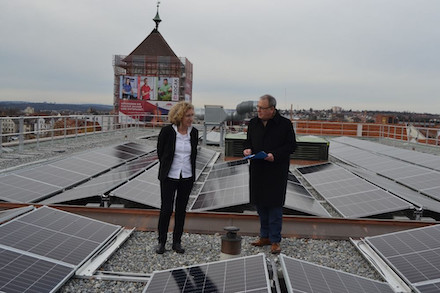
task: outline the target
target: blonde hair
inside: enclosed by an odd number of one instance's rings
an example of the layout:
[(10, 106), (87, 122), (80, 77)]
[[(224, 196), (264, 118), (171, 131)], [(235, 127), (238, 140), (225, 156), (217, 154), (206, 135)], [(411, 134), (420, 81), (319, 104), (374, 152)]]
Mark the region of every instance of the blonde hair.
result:
[(187, 102), (181, 101), (174, 105), (170, 110), (168, 114), (168, 119), (171, 123), (176, 125), (176, 127), (180, 125), (187, 111), (191, 109), (194, 110), (194, 106), (191, 104)]

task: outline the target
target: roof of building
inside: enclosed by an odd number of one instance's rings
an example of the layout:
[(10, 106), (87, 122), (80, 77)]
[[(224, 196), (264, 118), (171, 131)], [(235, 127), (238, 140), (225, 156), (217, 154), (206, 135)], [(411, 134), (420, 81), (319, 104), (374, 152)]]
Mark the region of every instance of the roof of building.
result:
[(148, 36), (127, 56), (165, 56), (178, 57), (171, 48), (158, 30), (158, 26), (161, 21), (159, 15), (158, 10), (154, 19), (156, 26)]
[(157, 29), (153, 29), (153, 30), (133, 51), (127, 56), (166, 56), (177, 57), (177, 56)]

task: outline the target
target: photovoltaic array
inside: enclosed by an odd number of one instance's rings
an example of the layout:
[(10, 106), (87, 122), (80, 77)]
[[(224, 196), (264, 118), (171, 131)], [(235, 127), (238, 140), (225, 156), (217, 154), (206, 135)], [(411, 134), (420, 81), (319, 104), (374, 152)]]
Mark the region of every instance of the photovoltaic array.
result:
[[(133, 179), (117, 188), (109, 194), (113, 197), (117, 197), (126, 200), (142, 204), (156, 208), (160, 208), (161, 204), (160, 191), (160, 182), (158, 179), (159, 164), (158, 163)], [(199, 148), (196, 163), (196, 175), (199, 176), (207, 165), (214, 157), (218, 153), (204, 148)]]
[(63, 284), (74, 272), (77, 268), (95, 253), (100, 250), (102, 246), (116, 236), (122, 228), (119, 226), (105, 223), (44, 206), (20, 216), (5, 223), (0, 226), (0, 292), (53, 292)]
[(15, 171), (7, 174), (0, 177), (0, 200), (11, 202), (35, 203), (45, 199), (55, 194), (78, 185), (92, 178), (113, 168), (142, 156), (143, 156), (154, 149), (146, 146), (130, 144), (130, 146), (126, 145), (121, 145), (113, 147), (108, 147), (87, 152), (70, 157), (34, 167)]
[(205, 182), (197, 198), (190, 209), (191, 211), (212, 210), (221, 208), (247, 204), (249, 203), (249, 194), (248, 190), (249, 178), (249, 168), (246, 160), (240, 160), (214, 165), (209, 173)]
[(374, 248), (383, 259), (399, 273), (402, 278), (412, 285), (417, 292), (429, 293), (440, 292), (440, 224), (426, 227), (408, 230), (377, 236), (364, 238), (368, 244)]
[(298, 170), (317, 192), (321, 195), (344, 217), (349, 218), (366, 217), (404, 210), (413, 208), (411, 204), (395, 196), (360, 178), (352, 173), (341, 167), (331, 163), (298, 168)]
[(93, 178), (82, 184), (51, 197), (40, 202), (39, 203), (45, 204), (60, 203), (72, 201), (80, 199), (89, 198), (95, 196), (101, 196), (113, 190), (131, 179), (150, 167), (157, 162), (157, 156), (155, 152), (152, 152), (140, 158), (135, 159), (110, 170)]
[[(440, 201), (440, 172), (426, 166), (417, 165), (389, 156), (389, 151), (385, 154), (374, 153), (370, 151), (360, 148), (360, 144), (366, 143), (364, 141), (356, 142), (356, 147), (350, 144), (354, 144), (353, 139), (342, 137), (344, 138), (332, 139), (330, 146), (330, 154), (336, 158), (351, 164), (367, 169), (397, 182), (435, 199)], [(437, 156), (430, 155), (433, 157), (433, 161), (437, 161)], [(401, 149), (394, 148), (398, 154)], [(368, 147), (375, 143), (368, 142)]]
[[(250, 204), (249, 187), (249, 166), (247, 160), (237, 160), (214, 165), (210, 171), (205, 182), (196, 199), (189, 210), (193, 211), (209, 211), (240, 206), (246, 206)], [(325, 216), (330, 216), (327, 212), (313, 196), (302, 186), (294, 175), (290, 174), (286, 192), (286, 199), (284, 208), (296, 211), (310, 215)]]
[(259, 254), (254, 256), (244, 257), (221, 261), (187, 267), (177, 268), (170, 270), (154, 272), (143, 293), (153, 292), (165, 292), (169, 293), (180, 292), (265, 292), (271, 292), (268, 273), (265, 258), (263, 254)]
[(305, 261), (289, 257), (282, 254), (280, 256), (280, 261), (288, 292), (301, 293), (349, 293), (358, 292), (379, 293), (394, 292), (388, 284), (374, 280), (322, 266)]
[(375, 153), (387, 156), (403, 161), (427, 168), (435, 170), (440, 171), (440, 156), (406, 149), (382, 144), (371, 141), (366, 140), (362, 140), (349, 137), (340, 137), (332, 139), (332, 140)]
[(440, 201), (435, 200), (430, 197), (422, 195), (418, 192), (394, 181), (379, 175), (371, 171), (347, 165), (343, 167), (351, 171), (351, 172), (373, 184), (401, 198), (402, 198), (425, 211), (429, 210), (440, 214)]

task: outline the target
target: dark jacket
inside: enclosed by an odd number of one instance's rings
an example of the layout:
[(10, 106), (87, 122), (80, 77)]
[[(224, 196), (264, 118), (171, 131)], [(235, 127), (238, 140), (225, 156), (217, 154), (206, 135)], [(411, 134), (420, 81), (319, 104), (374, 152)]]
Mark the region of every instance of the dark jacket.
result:
[[(158, 179), (163, 180), (167, 178), (174, 158), (175, 147), (176, 141), (176, 133), (171, 124), (162, 128), (159, 135), (157, 145), (157, 152), (160, 164), (159, 169)], [(198, 130), (193, 127), (190, 134), (191, 148), (191, 158), (192, 172), (192, 180), (195, 181), (195, 172), (197, 151), (198, 137)]]
[(274, 117), (267, 122), (266, 126), (264, 126), (262, 120), (257, 117), (250, 120), (247, 133), (247, 138), (244, 143), (244, 149), (251, 148), (253, 155), (263, 150), (267, 153), (272, 153), (274, 157), (274, 162), (257, 159), (250, 161), (250, 200), (252, 204), (265, 207), (282, 207), (285, 202), (285, 198), (288, 174), (290, 163), (290, 154), (294, 152), (296, 145), (295, 135), (292, 124), (290, 120), (281, 116), (277, 111)]

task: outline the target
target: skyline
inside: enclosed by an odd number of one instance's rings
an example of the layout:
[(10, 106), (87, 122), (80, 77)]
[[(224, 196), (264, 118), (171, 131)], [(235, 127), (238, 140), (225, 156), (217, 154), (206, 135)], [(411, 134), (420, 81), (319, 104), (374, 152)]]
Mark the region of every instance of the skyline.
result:
[[(159, 9), (160, 19), (159, 31), (178, 57), (187, 57), (194, 66), (193, 104), (200, 109), (205, 105), (220, 105), (233, 110), (240, 102), (257, 99), (268, 92), (278, 99), (278, 108), (288, 109), (292, 103), (294, 109), (327, 109), (335, 106), (356, 110), (399, 111), (440, 114), (438, 99), (440, 91), (440, 63), (437, 53), (440, 42), (440, 30), (437, 24), (437, 13), (440, 7), (440, 2), (433, 0), (361, 0), (354, 2), (348, 0), (284, 1), (233, 1), (227, 0), (219, 2), (192, 0), (186, 1), (162, 0)], [(2, 2), (0, 12), (2, 41), (0, 56), (2, 63), (0, 74), (0, 100), (24, 100), (33, 102), (80, 103), (113, 104), (113, 55), (127, 55), (142, 42), (155, 27), (153, 20), (156, 13), (156, 1), (129, 0), (122, 5), (119, 1), (42, 1), (18, 0)]]

